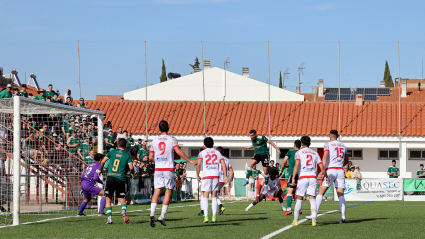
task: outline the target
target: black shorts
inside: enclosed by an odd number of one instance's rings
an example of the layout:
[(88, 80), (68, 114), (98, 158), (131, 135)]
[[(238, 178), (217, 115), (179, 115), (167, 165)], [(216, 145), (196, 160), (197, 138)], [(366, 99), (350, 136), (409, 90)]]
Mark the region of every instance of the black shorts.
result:
[[(288, 180), (287, 187), (289, 188), (296, 189), (296, 185), (293, 185), (292, 178), (293, 174), (292, 176), (291, 174)], [(299, 174), (295, 175), (295, 182), (297, 185), (298, 179), (298, 175)]]
[(118, 198), (125, 198), (126, 192), (125, 187), (126, 189), (126, 183), (123, 181), (117, 178), (110, 176), (108, 176), (106, 181), (105, 190), (105, 196), (108, 197), (113, 197), (115, 192), (115, 196)]
[(252, 159), (255, 159), (257, 161), (257, 165), (260, 162), (262, 162), (262, 166), (264, 167), (268, 167), (270, 162), (270, 160), (269, 155), (261, 155), (255, 154)]

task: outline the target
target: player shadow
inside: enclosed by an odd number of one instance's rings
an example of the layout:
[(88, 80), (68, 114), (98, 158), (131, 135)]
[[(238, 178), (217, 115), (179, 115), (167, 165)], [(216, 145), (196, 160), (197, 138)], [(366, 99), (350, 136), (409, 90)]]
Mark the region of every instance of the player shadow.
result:
[(223, 222), (219, 223), (211, 223), (199, 225), (189, 226), (180, 227), (164, 228), (165, 229), (173, 229), (171, 230), (177, 229), (181, 229), (194, 228), (198, 228), (203, 227), (203, 228), (208, 226), (227, 226), (231, 225), (235, 226), (239, 226), (243, 223), (228, 223)]
[(240, 215), (252, 215), (267, 214), (265, 213), (259, 213), (261, 212), (257, 213), (252, 213), (250, 212), (249, 214), (245, 213), (237, 214), (238, 213), (234, 214), (236, 213), (228, 214), (224, 214), (220, 216), (225, 216)]
[[(389, 218), (369, 218), (371, 219), (366, 219), (350, 220), (346, 220), (346, 222), (344, 224), (358, 223), (370, 221), (381, 220), (385, 220)], [(339, 221), (333, 221), (335, 222), (324, 223), (320, 223), (320, 226), (324, 226), (328, 225), (339, 224)]]
[[(166, 222), (170, 222), (179, 221), (190, 219), (188, 218), (179, 218), (177, 219), (166, 219)], [(149, 222), (149, 220), (144, 220), (146, 221), (139, 221), (138, 224), (150, 223)], [(159, 222), (155, 220), (155, 223), (159, 223)], [(167, 213), (168, 215), (168, 212)]]

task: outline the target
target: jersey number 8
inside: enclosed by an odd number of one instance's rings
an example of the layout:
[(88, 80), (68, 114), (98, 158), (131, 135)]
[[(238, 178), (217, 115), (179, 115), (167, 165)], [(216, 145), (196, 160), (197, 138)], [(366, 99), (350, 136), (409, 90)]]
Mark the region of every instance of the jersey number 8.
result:
[[(206, 165), (216, 165), (217, 163), (217, 155), (215, 154), (211, 155), (207, 155), (205, 156), (206, 158)], [(211, 161), (212, 158), (212, 163)]]

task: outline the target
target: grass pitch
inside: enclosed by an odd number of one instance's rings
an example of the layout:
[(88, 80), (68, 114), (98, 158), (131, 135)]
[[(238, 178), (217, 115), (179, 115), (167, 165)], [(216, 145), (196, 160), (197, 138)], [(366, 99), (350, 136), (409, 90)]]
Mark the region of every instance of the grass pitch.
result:
[[(200, 212), (199, 202), (174, 203), (170, 205), (166, 219), (167, 227), (162, 226), (158, 221), (154, 229), (149, 226), (150, 205), (128, 205), (128, 215), (131, 224), (125, 224), (120, 215), (120, 207), (113, 207), (113, 216), (114, 224), (106, 225), (106, 217), (91, 216), (83, 217), (75, 217), (71, 214), (65, 215), (21, 215), (21, 222), (35, 222), (30, 224), (13, 227), (0, 228), (0, 238), (180, 238), (260, 238), (291, 224), (294, 215), (284, 217), (278, 202), (274, 201), (261, 202), (248, 212), (243, 211), (251, 202), (235, 202), (223, 201), (226, 209), (225, 213), (217, 217), (218, 223), (211, 223), (211, 212), (209, 213), (210, 223), (202, 224), (203, 218), (196, 216)], [(297, 238), (302, 237), (309, 238), (419, 238), (423, 236), (422, 229), (425, 225), (424, 217), (425, 213), (424, 203), (420, 202), (348, 202), (346, 211), (347, 223), (339, 225), (340, 211), (318, 217), (317, 227), (311, 227), (311, 221), (305, 221), (296, 227), (292, 227), (273, 237), (274, 238)], [(339, 209), (339, 202), (323, 202), (319, 214)], [(309, 214), (310, 203), (306, 200), (303, 204), (303, 213), (300, 217), (300, 221)], [(157, 206), (156, 218), (160, 215), (161, 204)], [(50, 221), (37, 222), (45, 219), (55, 219)]]

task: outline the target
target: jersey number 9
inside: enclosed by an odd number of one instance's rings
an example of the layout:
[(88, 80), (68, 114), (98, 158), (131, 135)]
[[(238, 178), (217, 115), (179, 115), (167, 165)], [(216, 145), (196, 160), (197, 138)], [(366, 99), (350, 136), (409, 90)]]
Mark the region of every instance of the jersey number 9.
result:
[(161, 155), (164, 155), (166, 148), (166, 144), (164, 142), (160, 142), (159, 145), (159, 150), (161, 151)]
[(119, 159), (115, 159), (115, 162), (114, 160), (112, 171), (116, 172), (118, 168), (120, 160)]

